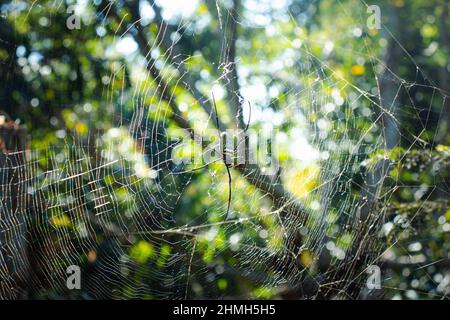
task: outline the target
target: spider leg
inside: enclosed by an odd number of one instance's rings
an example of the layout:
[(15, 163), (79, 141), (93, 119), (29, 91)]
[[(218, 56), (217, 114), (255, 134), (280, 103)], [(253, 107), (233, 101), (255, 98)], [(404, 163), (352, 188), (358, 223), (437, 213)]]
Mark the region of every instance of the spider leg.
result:
[(210, 94), (212, 94), (213, 106), (214, 106), (215, 114), (216, 126), (220, 133), (221, 129), (220, 128), (218, 115), (216, 103), (215, 98), (213, 92)]
[(194, 172), (205, 168), (211, 164), (212, 164), (220, 160), (221, 159), (217, 159), (215, 160), (210, 162), (203, 165), (199, 167), (198, 167), (188, 170), (176, 172), (172, 172), (171, 174), (176, 175), (188, 173)]
[(232, 197), (232, 178), (229, 166), (225, 164), (227, 170), (228, 178), (228, 199), (227, 210), (226, 215), (224, 220), (227, 220), (228, 218), (230, 208)]
[(250, 124), (251, 118), (251, 113), (252, 109), (250, 101), (248, 102), (249, 106), (249, 117), (248, 121), (244, 130), (244, 132), (247, 132)]
[[(224, 220), (227, 220), (228, 218), (231, 203), (232, 195), (232, 178), (229, 166), (226, 162), (225, 154), (223, 151), (222, 156), (222, 160), (226, 168), (228, 176), (228, 199), (227, 210), (226, 215)], [(219, 122), (217, 108), (215, 98), (213, 93), (212, 91), (212, 96), (213, 104), (215, 112), (216, 124), (217, 128), (221, 133), (220, 125), (219, 127)], [(221, 138), (220, 134), (218, 138)], [(248, 129), (248, 124), (247, 127)]]

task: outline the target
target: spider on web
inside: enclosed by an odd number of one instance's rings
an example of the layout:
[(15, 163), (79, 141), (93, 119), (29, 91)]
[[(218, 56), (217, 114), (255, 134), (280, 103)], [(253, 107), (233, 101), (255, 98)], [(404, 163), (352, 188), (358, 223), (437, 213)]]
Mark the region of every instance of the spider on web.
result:
[[(227, 162), (227, 156), (231, 155), (232, 156), (234, 155), (236, 150), (233, 150), (225, 148), (225, 143), (222, 143), (227, 134), (226, 131), (222, 131), (220, 127), (219, 122), (218, 113), (215, 98), (212, 92), (212, 98), (215, 114), (216, 127), (219, 132), (219, 147), (221, 151), (221, 157), (205, 164), (199, 167), (184, 171), (174, 172), (174, 174), (180, 174), (191, 173), (196, 171), (201, 170), (214, 163), (221, 160), (225, 167), (227, 171), (228, 181), (228, 192), (227, 209), (224, 221), (228, 219), (232, 198), (232, 175), (230, 169), (236, 167), (233, 160), (231, 164)], [(252, 103), (248, 102), (249, 106), (249, 118), (247, 123), (243, 131), (244, 134), (246, 134), (248, 130), (250, 124), (251, 114), (251, 104)]]

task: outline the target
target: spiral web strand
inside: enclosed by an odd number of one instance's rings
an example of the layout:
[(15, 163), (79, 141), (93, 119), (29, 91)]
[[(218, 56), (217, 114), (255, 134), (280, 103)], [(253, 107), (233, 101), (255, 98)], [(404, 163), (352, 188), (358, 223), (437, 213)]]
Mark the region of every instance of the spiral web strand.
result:
[[(64, 146), (51, 146), (46, 150), (29, 150), (6, 154), (1, 163), (0, 259), (1, 298), (19, 298), (25, 293), (15, 289), (17, 283), (26, 283), (30, 294), (40, 297), (182, 299), (196, 297), (220, 298), (226, 294), (217, 290), (215, 280), (226, 274), (260, 285), (253, 298), (265, 297), (266, 290), (274, 290), (281, 295), (300, 291), (302, 298), (337, 297), (355, 299), (366, 293), (367, 268), (381, 264), (397, 242), (387, 245), (380, 242), (389, 213), (391, 192), (408, 187), (390, 176), (388, 159), (372, 167), (367, 164), (372, 155), (390, 148), (388, 125), (400, 122), (395, 106), (398, 96), (422, 92), (445, 102), (449, 94), (432, 84), (413, 60), (417, 78), (411, 80), (403, 79), (388, 70), (380, 74), (373, 72), (378, 84), (375, 90), (349, 82), (326, 60), (316, 55), (310, 46), (328, 46), (321, 40), (300, 43), (296, 32), (256, 25), (246, 17), (235, 14), (220, 2), (216, 2), (218, 24), (223, 36), (219, 61), (201, 61), (222, 72), (219, 77), (205, 76), (201, 85), (191, 86), (198, 77), (190, 62), (203, 58), (200, 53), (183, 54), (178, 45), (181, 39), (195, 37), (196, 19), (191, 16), (180, 18), (177, 25), (161, 25), (153, 39), (142, 40), (140, 21), (131, 13), (131, 21), (118, 15), (119, 0), (109, 2), (103, 9), (96, 9), (98, 21), (116, 20), (115, 44), (131, 38), (139, 47), (108, 75), (104, 91), (105, 103), (112, 106), (112, 122), (107, 130), (88, 139), (73, 134)], [(209, 135), (212, 140), (218, 141), (223, 128), (239, 129), (239, 118), (245, 125), (249, 121), (249, 132), (266, 126), (274, 132), (283, 123), (291, 133), (278, 135), (280, 147), (298, 152), (284, 162), (276, 174), (265, 174), (258, 165), (228, 166), (219, 161), (208, 164), (186, 164), (174, 161), (174, 149), (182, 142), (174, 130), (182, 128), (190, 145), (201, 146), (190, 134)], [(254, 62), (243, 60), (229, 61), (231, 46), (229, 30), (234, 25), (262, 30), (257, 36), (269, 41), (277, 40), (285, 48)], [(418, 112), (436, 113), (431, 106), (416, 106), (411, 98), (411, 105), (403, 105), (402, 114), (425, 131), (428, 126)], [(83, 293), (66, 288), (67, 268), (71, 265), (81, 266)], [(360, 52), (338, 47), (332, 50), (354, 57), (363, 57), (373, 65), (381, 61), (368, 43)], [(406, 130), (392, 133), (425, 152), (431, 148), (416, 133)], [(261, 88), (283, 88), (282, 98), (257, 97)], [(131, 64), (136, 69), (132, 89), (124, 89), (124, 74)], [(295, 20), (291, 13), (274, 11), (273, 25)], [(389, 104), (379, 100), (386, 85), (396, 90)], [(226, 109), (225, 92), (234, 94), (226, 100), (242, 108), (236, 115)], [(448, 287), (434, 293), (434, 298), (447, 298)], [(215, 91), (221, 93), (214, 109), (210, 93)], [(423, 208), (419, 206), (407, 225), (413, 224)], [(266, 103), (279, 104), (277, 111), (267, 111)], [(365, 16), (354, 17), (357, 25), (365, 25)], [(361, 120), (372, 118), (372, 125), (361, 127)], [(242, 77), (240, 91), (234, 87), (237, 77)], [(201, 193), (201, 200), (188, 200), (194, 193)], [(37, 0), (26, 9), (31, 11), (40, 6)], [(255, 76), (244, 73), (251, 64)], [(297, 176), (289, 168), (304, 169)], [(409, 53), (403, 49), (402, 55), (409, 60)], [(305, 153), (315, 157), (305, 161)], [(236, 66), (243, 74), (233, 73)]]

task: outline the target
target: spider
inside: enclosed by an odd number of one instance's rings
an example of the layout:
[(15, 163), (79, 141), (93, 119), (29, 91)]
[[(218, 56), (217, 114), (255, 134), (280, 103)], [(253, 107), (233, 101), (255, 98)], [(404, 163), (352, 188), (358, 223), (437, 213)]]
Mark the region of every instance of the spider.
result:
[[(199, 167), (184, 171), (174, 172), (174, 174), (181, 174), (188, 173), (200, 170), (205, 168), (209, 165), (221, 160), (223, 163), (227, 171), (228, 181), (228, 196), (227, 209), (224, 221), (228, 219), (232, 198), (232, 175), (230, 169), (236, 166), (232, 162), (231, 164), (227, 162), (227, 156), (235, 154), (235, 150), (228, 149), (224, 147), (219, 147), (222, 151), (221, 157)], [(227, 134), (226, 132), (221, 130), (219, 123), (217, 108), (215, 98), (212, 92), (212, 98), (215, 115), (216, 126), (219, 132), (219, 136), (220, 146), (222, 146), (223, 137), (225, 138)], [(249, 127), (251, 116), (251, 104), (249, 101), (249, 118), (245, 128), (244, 129), (244, 134), (247, 133)]]

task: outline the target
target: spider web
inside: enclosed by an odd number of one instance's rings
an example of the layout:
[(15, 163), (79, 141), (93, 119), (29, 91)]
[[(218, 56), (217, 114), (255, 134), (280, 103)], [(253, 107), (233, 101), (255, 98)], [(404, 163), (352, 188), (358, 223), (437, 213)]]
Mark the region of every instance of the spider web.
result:
[[(419, 92), (432, 95), (446, 103), (447, 93), (435, 86), (391, 33), (390, 37), (415, 70), (415, 79), (402, 79), (387, 67), (379, 73), (375, 66), (384, 63), (369, 43), (356, 50), (338, 46), (327, 40), (302, 39), (299, 19), (286, 9), (264, 2), (257, 10), (250, 0), (244, 15), (234, 14), (227, 4), (216, 2), (217, 25), (222, 35), (221, 55), (217, 61), (206, 61), (200, 52), (185, 54), (180, 48), (181, 40), (193, 38), (203, 22), (194, 15), (172, 17), (171, 24), (162, 24), (153, 39), (138, 43), (146, 18), (122, 21), (117, 28), (114, 45), (129, 46), (137, 42), (138, 49), (127, 53), (126, 61), (105, 77), (105, 105), (112, 105), (111, 127), (98, 134), (89, 134), (89, 140), (71, 133), (64, 146), (51, 146), (46, 150), (31, 150), (6, 154), (2, 170), (1, 193), (2, 197), (1, 226), (0, 297), (20, 297), (24, 293), (15, 289), (15, 283), (25, 282), (32, 295), (39, 297), (184, 299), (196, 297), (219, 298), (228, 296), (225, 289), (257, 284), (258, 288), (251, 297), (242, 293), (242, 298), (262, 298), (272, 291), (284, 298), (294, 294), (303, 298), (360, 298), (371, 294), (366, 287), (367, 271), (372, 265), (380, 265), (396, 246), (382, 241), (393, 191), (407, 187), (389, 175), (391, 166), (387, 158), (373, 167), (367, 164), (372, 155), (397, 146), (400, 139), (416, 149), (429, 150), (415, 130), (398, 132), (400, 115), (426, 131), (430, 124), (422, 122), (421, 112), (435, 113), (431, 105), (402, 105), (399, 112), (397, 101), (401, 95), (409, 97)], [(285, 161), (276, 154), (269, 165), (279, 164), (272, 173), (258, 164), (231, 165), (220, 158), (212, 163), (185, 161), (201, 150), (200, 136), (217, 144), (226, 128), (258, 137), (269, 131), (273, 149), (285, 154)], [(369, 62), (376, 87), (348, 82), (330, 60), (316, 54), (315, 46)], [(239, 57), (246, 44), (239, 43), (235, 60), (229, 61), (233, 45), (227, 30), (234, 25), (256, 31), (251, 35), (268, 42), (279, 41), (279, 50), (268, 53), (261, 48), (257, 61)], [(68, 290), (66, 268), (71, 265), (81, 266), (82, 290)], [(119, 2), (113, 1), (97, 12), (96, 23), (104, 24), (114, 19)], [(342, 11), (362, 28), (366, 25), (365, 4), (360, 2), (360, 15)], [(194, 61), (209, 65), (214, 72), (198, 76)], [(132, 88), (124, 89), (123, 82), (125, 70), (131, 70)], [(242, 107), (235, 119), (227, 108), (228, 104)], [(449, 288), (443, 286), (432, 297), (446, 298)], [(282, 26), (295, 21), (296, 29), (285, 31)], [(385, 91), (394, 92), (389, 101), (381, 101)], [(260, 13), (271, 11), (271, 18), (265, 22)], [(410, 226), (421, 211), (419, 206), (414, 216), (405, 225)], [(239, 117), (248, 128), (239, 127)], [(238, 76), (240, 89), (233, 88)], [(175, 150), (180, 150), (181, 156), (175, 159)], [(370, 126), (361, 123), (372, 118)]]

